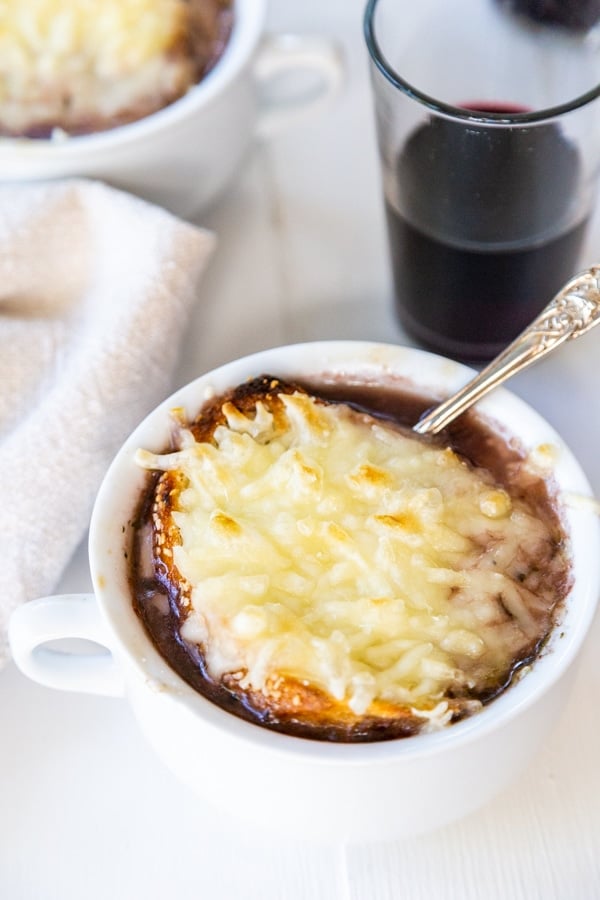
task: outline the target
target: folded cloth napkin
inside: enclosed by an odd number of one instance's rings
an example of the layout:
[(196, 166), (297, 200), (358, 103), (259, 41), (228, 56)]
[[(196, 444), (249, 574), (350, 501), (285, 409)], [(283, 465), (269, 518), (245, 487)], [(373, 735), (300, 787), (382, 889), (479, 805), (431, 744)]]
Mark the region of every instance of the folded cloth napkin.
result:
[(163, 210), (96, 182), (76, 181), (0, 188), (0, 664), (8, 659), (7, 628), (10, 612), (21, 602), (51, 592), (86, 530), (96, 491), (113, 454), (138, 421), (168, 393), (180, 338), (197, 294), (197, 284), (215, 243), (213, 235), (178, 220)]

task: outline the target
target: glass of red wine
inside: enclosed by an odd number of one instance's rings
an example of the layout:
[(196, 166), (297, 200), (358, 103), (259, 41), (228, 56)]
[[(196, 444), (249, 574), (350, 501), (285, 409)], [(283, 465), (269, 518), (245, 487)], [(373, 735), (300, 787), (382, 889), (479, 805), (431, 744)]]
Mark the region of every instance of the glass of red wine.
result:
[(597, 0), (573, 0), (561, 21), (561, 5), (545, 0), (422, 0), (409, 6), (394, 0), (369, 0), (365, 15), (365, 35), (369, 52), (397, 314), (406, 331), (422, 344), (444, 354), (468, 360), (485, 360), (497, 354), (532, 320), (579, 265), (586, 228), (595, 200), (600, 159), (600, 6)]

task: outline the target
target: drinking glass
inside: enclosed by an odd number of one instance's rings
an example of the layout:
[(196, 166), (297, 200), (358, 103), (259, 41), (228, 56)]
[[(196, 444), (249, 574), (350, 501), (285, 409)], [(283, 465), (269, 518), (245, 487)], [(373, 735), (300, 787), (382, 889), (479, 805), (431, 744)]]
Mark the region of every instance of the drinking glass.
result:
[(556, 15), (547, 14), (552, 4), (531, 0), (422, 0), (409, 6), (394, 0), (369, 0), (365, 15), (365, 36), (371, 59), (371, 73), (397, 313), (404, 328), (422, 344), (450, 356), (481, 361), (498, 353), (527, 325), (577, 269), (586, 228), (595, 200), (600, 154), (600, 28), (593, 24), (600, 10), (591, 11), (590, 0), (556, 5)]

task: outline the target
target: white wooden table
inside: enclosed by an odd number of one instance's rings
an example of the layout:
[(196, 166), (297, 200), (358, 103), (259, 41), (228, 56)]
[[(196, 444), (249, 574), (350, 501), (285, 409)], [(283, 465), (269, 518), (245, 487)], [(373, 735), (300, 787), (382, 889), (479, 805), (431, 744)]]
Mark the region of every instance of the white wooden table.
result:
[[(125, 702), (53, 692), (29, 683), (11, 665), (0, 674), (0, 897), (6, 900), (156, 900), (164, 898), (220, 900), (482, 900), (593, 900), (600, 897), (600, 623), (598, 619), (583, 656), (571, 703), (547, 745), (519, 782), (480, 812), (441, 831), (404, 842), (355, 847), (302, 845), (255, 833), (209, 811), (180, 786), (147, 747)], [(173, 387), (233, 357), (278, 344), (324, 338), (352, 338), (410, 342), (394, 322), (366, 60), (362, 39), (362, 0), (275, 0), (270, 17), (273, 29), (333, 34), (345, 47), (348, 71), (343, 93), (328, 114), (315, 116), (266, 145), (256, 146), (227, 197), (203, 221), (220, 235), (219, 251), (203, 285)], [(513, 390), (538, 408), (567, 439), (600, 496), (600, 330), (513, 381)], [(85, 591), (90, 585), (83, 546), (60, 584), (61, 590)], [(584, 261), (600, 260), (600, 217), (592, 226)]]

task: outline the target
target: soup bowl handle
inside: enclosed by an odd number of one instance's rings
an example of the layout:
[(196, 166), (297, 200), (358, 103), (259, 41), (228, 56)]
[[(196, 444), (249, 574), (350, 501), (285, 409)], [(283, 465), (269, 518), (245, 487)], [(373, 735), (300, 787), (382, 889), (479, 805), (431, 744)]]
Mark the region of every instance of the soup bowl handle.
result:
[[(342, 82), (344, 70), (342, 50), (336, 42), (321, 36), (286, 34), (269, 34), (264, 37), (254, 67), (254, 73), (259, 93), (259, 112), (256, 130), (258, 138), (269, 138), (279, 133), (307, 113), (325, 107), (338, 92)], [(308, 84), (294, 84), (294, 76), (308, 78)]]
[(14, 659), (19, 669), (33, 681), (48, 687), (97, 695), (119, 697), (125, 694), (123, 675), (113, 655), (107, 629), (102, 619), (95, 596), (91, 594), (65, 594), (41, 598), (27, 603), (15, 610), (11, 618), (9, 629), (9, 642)]

